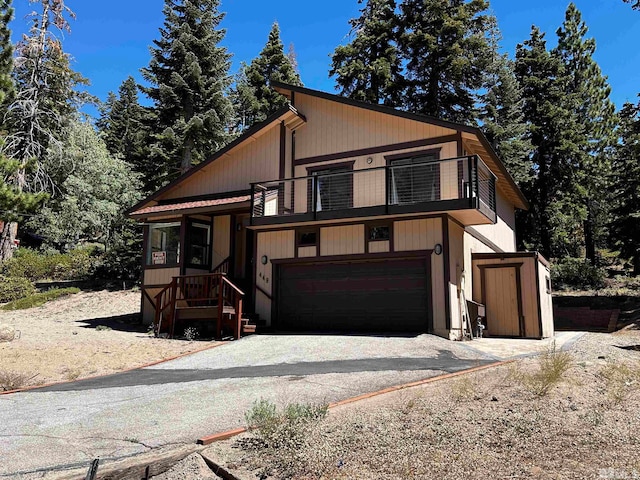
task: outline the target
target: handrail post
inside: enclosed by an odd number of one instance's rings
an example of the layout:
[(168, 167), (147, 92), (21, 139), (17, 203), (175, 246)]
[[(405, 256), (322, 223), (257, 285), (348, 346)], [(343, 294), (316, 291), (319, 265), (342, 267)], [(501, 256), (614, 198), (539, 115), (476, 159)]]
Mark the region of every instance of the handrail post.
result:
[(217, 329), (217, 337), (221, 339), (222, 327), (222, 317), (224, 309), (223, 300), (223, 284), (224, 280), (222, 275), (217, 275), (218, 291), (218, 302)]
[(172, 280), (171, 292), (170, 301), (170, 307), (169, 311), (171, 312), (170, 316), (171, 322), (171, 331), (170, 338), (174, 338), (176, 318), (175, 319), (176, 307), (177, 285), (177, 279), (174, 277)]
[(243, 305), (242, 298), (235, 291), (234, 293), (236, 300), (235, 310), (236, 318), (236, 338), (238, 341), (241, 337), (242, 307), (242, 303)]

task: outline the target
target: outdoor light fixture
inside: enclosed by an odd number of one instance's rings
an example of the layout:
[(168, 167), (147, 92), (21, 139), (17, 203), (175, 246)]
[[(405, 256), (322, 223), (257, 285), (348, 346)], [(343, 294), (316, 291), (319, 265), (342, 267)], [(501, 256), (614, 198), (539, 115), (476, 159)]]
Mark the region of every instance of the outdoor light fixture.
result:
[(261, 263), (264, 265), (266, 265), (268, 261), (268, 257), (265, 255), (264, 254), (261, 258)]
[(440, 245), (439, 243), (435, 245), (434, 250), (435, 254), (437, 255), (441, 255), (442, 253), (443, 248), (441, 244)]
[(368, 165), (369, 164), (372, 164), (373, 160), (373, 158), (372, 157), (368, 157), (366, 161)]

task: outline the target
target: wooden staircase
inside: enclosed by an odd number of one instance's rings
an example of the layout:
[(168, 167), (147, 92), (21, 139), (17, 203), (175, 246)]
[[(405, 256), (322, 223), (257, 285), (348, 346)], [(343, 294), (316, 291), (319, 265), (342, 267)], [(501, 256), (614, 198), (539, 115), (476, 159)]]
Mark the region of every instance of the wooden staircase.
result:
[(243, 308), (244, 292), (231, 282), (224, 271), (205, 274), (185, 275), (173, 277), (171, 282), (158, 293), (155, 298), (155, 308), (154, 331), (156, 336), (167, 335), (172, 338), (179, 329), (189, 324), (202, 324), (209, 330), (213, 329), (214, 337), (219, 338), (231, 336), (238, 340), (243, 333), (253, 333), (248, 321), (243, 322)]

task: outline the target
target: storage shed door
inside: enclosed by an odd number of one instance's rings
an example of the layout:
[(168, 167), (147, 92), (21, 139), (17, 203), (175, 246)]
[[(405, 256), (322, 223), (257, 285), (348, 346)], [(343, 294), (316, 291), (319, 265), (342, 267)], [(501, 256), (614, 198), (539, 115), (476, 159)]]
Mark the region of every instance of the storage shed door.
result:
[(276, 305), (278, 329), (289, 330), (344, 331), (426, 332), (428, 328), (430, 288), (428, 273), (429, 265), (426, 257), (415, 258), (367, 260), (355, 262), (294, 264), (282, 264), (279, 268)]
[(523, 335), (520, 324), (521, 316), (518, 298), (517, 272), (515, 267), (505, 267), (503, 268), (486, 268), (484, 281), (487, 325), (489, 334), (497, 336), (519, 336)]

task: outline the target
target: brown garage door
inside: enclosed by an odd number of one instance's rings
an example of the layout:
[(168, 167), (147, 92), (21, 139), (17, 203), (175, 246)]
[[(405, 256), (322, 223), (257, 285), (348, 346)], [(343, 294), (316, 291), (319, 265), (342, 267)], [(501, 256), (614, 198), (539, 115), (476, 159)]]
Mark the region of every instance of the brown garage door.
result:
[(429, 306), (429, 267), (427, 257), (371, 260), (345, 263), (281, 264), (278, 269), (277, 302), (277, 325), (280, 330), (353, 331), (424, 332), (428, 330)]

